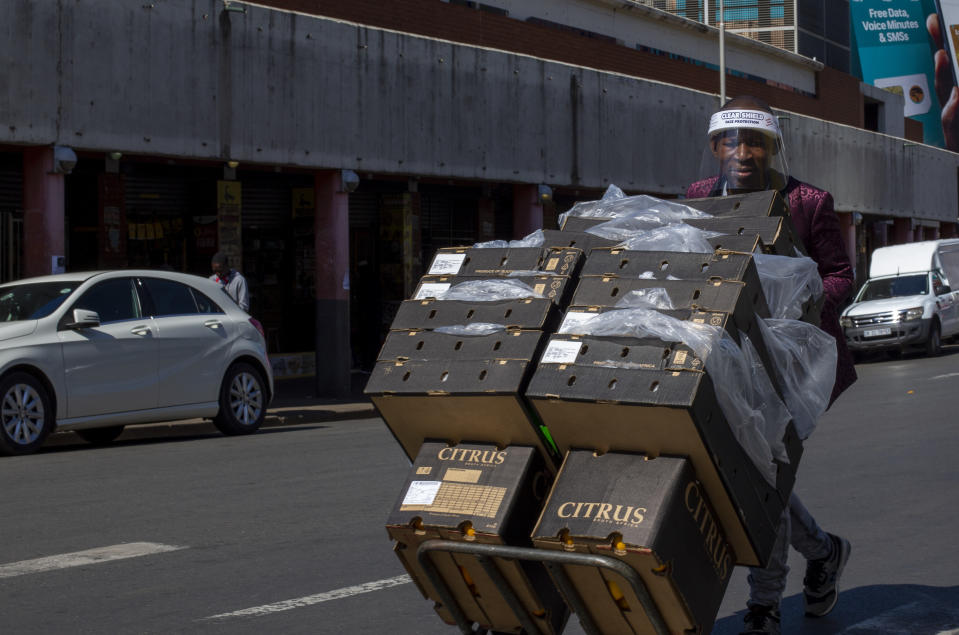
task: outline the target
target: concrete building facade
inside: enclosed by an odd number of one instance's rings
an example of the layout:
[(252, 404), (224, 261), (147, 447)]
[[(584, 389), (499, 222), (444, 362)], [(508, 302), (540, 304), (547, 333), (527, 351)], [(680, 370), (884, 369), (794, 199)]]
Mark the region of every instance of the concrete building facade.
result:
[[(678, 198), (698, 175), (707, 119), (717, 106), (716, 29), (635, 3), (583, 0), (515, 5), (552, 5), (553, 15), (511, 15), (509, 8), (426, 0), (401, 2), (276, 0), (263, 4), (199, 0), (159, 0), (149, 3), (11, 0), (0, 49), (12, 63), (0, 95), (0, 274), (5, 279), (65, 270), (134, 266), (165, 267), (205, 274), (213, 251), (226, 250), (251, 282), (252, 313), (264, 322), (273, 359), (289, 365), (279, 373), (316, 372), (318, 395), (347, 392), (351, 371), (369, 367), (397, 303), (409, 294), (433, 251), (440, 246), (519, 236), (554, 219), (576, 200), (597, 198), (610, 183), (631, 192)], [(917, 143), (915, 128), (901, 119), (902, 97), (862, 86), (856, 79), (809, 59), (745, 38), (728, 35), (728, 94), (756, 93), (780, 113), (792, 174), (832, 191), (853, 258), (860, 266), (873, 245), (956, 234), (959, 155)], [(879, 104), (878, 130), (864, 130), (866, 103)]]

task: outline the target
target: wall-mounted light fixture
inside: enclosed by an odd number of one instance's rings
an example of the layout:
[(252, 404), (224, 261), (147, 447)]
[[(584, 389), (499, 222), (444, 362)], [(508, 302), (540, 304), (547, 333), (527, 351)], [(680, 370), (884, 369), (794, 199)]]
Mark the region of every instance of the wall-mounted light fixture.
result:
[(108, 153), (108, 156), (111, 160), (116, 161), (120, 160), (122, 156), (122, 152), (117, 151), (113, 151)]
[(541, 183), (538, 187), (538, 197), (540, 203), (544, 203), (552, 201), (553, 196), (553, 192), (550, 186)]
[(352, 170), (345, 169), (341, 171), (341, 182), (342, 192), (351, 193), (356, 190), (360, 182), (360, 178), (357, 173)]
[(65, 175), (70, 174), (77, 164), (77, 157), (75, 153), (71, 148), (64, 146), (54, 146), (53, 168), (52, 173)]
[(228, 160), (226, 163), (227, 167), (231, 169), (235, 169), (239, 166), (239, 162), (235, 160)]

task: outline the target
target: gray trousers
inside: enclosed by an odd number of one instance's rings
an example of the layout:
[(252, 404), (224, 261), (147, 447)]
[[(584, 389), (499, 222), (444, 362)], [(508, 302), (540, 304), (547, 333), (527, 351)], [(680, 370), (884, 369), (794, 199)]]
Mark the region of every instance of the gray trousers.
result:
[(830, 554), (832, 548), (830, 538), (819, 526), (794, 492), (781, 518), (779, 530), (773, 547), (768, 566), (764, 568), (750, 568), (748, 579), (750, 590), (749, 605), (755, 604), (778, 607), (785, 588), (788, 571), (788, 548), (790, 544), (808, 560), (824, 558)]

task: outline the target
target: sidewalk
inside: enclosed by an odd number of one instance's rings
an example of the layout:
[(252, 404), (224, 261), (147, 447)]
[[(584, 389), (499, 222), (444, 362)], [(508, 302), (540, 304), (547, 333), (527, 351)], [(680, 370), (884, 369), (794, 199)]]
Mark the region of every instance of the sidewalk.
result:
[[(315, 397), (314, 378), (285, 379), (276, 381), (274, 387), (276, 394), (269, 407), (262, 428), (341, 421), (377, 417), (376, 412), (371, 402), (362, 392), (368, 378), (367, 373), (353, 373), (351, 394), (341, 399), (335, 399)], [(178, 435), (183, 436), (206, 434), (220, 434), (211, 421), (202, 419), (189, 419), (180, 421), (132, 425), (125, 428), (118, 441)], [(48, 438), (44, 446), (87, 444), (72, 432), (56, 432)]]

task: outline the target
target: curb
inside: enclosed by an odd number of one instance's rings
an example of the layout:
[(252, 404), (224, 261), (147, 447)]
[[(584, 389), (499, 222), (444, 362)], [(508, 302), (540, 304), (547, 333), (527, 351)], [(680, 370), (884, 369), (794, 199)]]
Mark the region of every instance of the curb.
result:
[[(266, 416), (261, 429), (268, 428), (373, 418), (378, 415), (370, 402), (364, 403), (341, 403), (325, 405), (285, 405), (268, 409)], [(178, 421), (144, 424), (135, 424), (126, 427), (116, 442), (150, 438), (161, 438), (169, 436), (212, 435), (222, 435), (210, 420), (197, 418)], [(77, 444), (90, 445), (72, 431), (64, 431), (51, 434), (42, 447), (52, 447)]]

